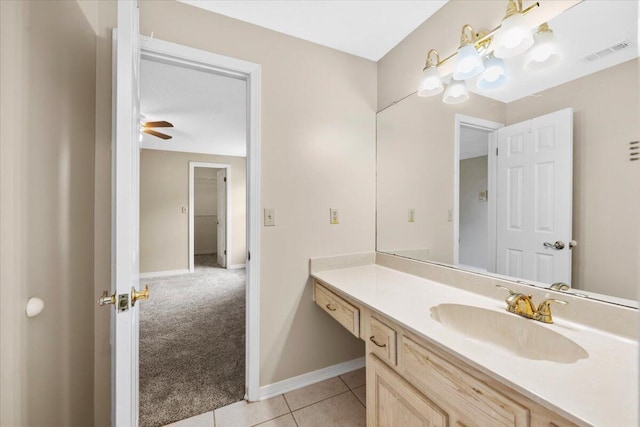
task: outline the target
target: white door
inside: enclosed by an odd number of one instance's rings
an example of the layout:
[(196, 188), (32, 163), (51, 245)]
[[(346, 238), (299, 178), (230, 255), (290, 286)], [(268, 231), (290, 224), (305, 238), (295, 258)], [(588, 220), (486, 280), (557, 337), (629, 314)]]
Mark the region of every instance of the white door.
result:
[(496, 227), (497, 231), (496, 268), (497, 273), (545, 283), (551, 283), (560, 281), (570, 284), (571, 274), (571, 254), (569, 243), (572, 237), (572, 188), (573, 110), (569, 108), (499, 129), (496, 133), (498, 141), (496, 211), (497, 216)]
[(226, 248), (226, 224), (227, 220), (226, 216), (227, 212), (227, 178), (226, 169), (222, 169), (217, 172), (217, 252), (217, 262), (221, 267), (226, 268), (227, 259)]
[(115, 302), (112, 314), (111, 343), (112, 365), (112, 425), (119, 427), (138, 426), (138, 304), (132, 306), (131, 299), (132, 288), (138, 289), (139, 279), (139, 160), (140, 153), (139, 140), (139, 64), (140, 60), (137, 1), (119, 0), (118, 5), (118, 26), (115, 46), (116, 50), (115, 85), (116, 104), (115, 125), (115, 139), (113, 149), (112, 230), (112, 289), (115, 293)]

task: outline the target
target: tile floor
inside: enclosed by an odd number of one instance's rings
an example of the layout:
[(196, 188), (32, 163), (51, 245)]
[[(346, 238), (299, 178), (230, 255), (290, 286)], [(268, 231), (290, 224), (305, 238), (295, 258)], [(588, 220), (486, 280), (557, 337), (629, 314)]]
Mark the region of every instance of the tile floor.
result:
[(363, 368), (287, 393), (256, 403), (238, 402), (222, 408), (171, 424), (165, 427), (292, 427), (362, 427), (366, 426), (365, 395), (365, 369)]

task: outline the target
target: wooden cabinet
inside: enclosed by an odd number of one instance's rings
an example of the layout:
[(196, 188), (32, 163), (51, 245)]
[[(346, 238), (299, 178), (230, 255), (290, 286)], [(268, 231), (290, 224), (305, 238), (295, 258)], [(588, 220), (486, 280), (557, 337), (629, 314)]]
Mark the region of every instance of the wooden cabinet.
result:
[(426, 398), (399, 375), (373, 354), (367, 358), (367, 427), (448, 427), (448, 416), (444, 411)]
[(525, 427), (529, 425), (529, 410), (476, 379), (413, 340), (403, 336), (401, 349), (402, 371), (409, 379), (435, 401), (446, 403), (447, 407), (458, 415), (458, 424), (466, 426), (519, 427)]
[(362, 306), (347, 296), (339, 295), (319, 282), (314, 281), (314, 292), (316, 303), (325, 311), (351, 332), (366, 342), (367, 398), (367, 427), (574, 427), (578, 426), (557, 413), (526, 397), (486, 374), (453, 356), (445, 350), (429, 342), (381, 313)]
[(337, 295), (316, 281), (314, 285), (314, 289), (315, 301), (320, 307), (354, 335), (360, 338), (360, 312), (359, 308), (346, 301), (345, 299)]
[(395, 365), (397, 362), (397, 332), (391, 327), (373, 317), (371, 317), (369, 321), (369, 333), (368, 340), (372, 343), (371, 348), (372, 352), (388, 363)]

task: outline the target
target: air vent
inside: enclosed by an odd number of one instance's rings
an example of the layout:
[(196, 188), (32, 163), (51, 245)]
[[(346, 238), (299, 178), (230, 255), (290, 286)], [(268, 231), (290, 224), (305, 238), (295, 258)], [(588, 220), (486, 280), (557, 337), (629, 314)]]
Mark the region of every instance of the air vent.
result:
[(630, 161), (636, 161), (640, 160), (640, 142), (638, 141), (632, 141), (629, 143), (630, 153)]
[(611, 46), (594, 53), (588, 55), (583, 58), (582, 57), (582, 61), (586, 63), (590, 63), (598, 60), (605, 57), (617, 52), (621, 51), (633, 45), (629, 40), (625, 40)]

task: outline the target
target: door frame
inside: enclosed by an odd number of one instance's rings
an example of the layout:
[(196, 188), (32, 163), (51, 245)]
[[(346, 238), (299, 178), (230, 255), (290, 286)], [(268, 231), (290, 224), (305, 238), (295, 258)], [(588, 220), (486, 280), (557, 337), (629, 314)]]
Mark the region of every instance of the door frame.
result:
[[(195, 168), (225, 169), (227, 178), (230, 178), (231, 164), (210, 163), (206, 162), (189, 161), (189, 197), (188, 201), (189, 221), (189, 272), (193, 273), (195, 269), (194, 259), (195, 253), (195, 198)], [(225, 235), (225, 249), (227, 256), (231, 256), (231, 194), (230, 186), (227, 185), (225, 197), (226, 201)], [(228, 270), (229, 266), (228, 260), (224, 268)]]
[(246, 296), (246, 345), (245, 400), (254, 401), (260, 400), (259, 379), (259, 367), (260, 333), (259, 329), (260, 307), (260, 217), (261, 171), (260, 158), (261, 136), (261, 65), (145, 36), (140, 36), (141, 57), (166, 63), (189, 67), (247, 81), (247, 111), (246, 115), (247, 155), (247, 223)]
[[(453, 201), (453, 266), (459, 266), (459, 222), (460, 214), (459, 210), (460, 184), (460, 168), (459, 164), (461, 127), (465, 126), (493, 132), (505, 126), (505, 124), (462, 114), (457, 113), (455, 116), (454, 139), (454, 164), (453, 168), (454, 178)], [(494, 156), (488, 155), (488, 194), (489, 200), (495, 200), (496, 188), (496, 183), (495, 170), (496, 164)], [(489, 135), (488, 148), (488, 153), (491, 154), (497, 146), (497, 141), (493, 141)], [(489, 208), (488, 216), (489, 220), (489, 230), (491, 227), (491, 222), (493, 221), (495, 231), (495, 213)], [(491, 238), (489, 238), (489, 258), (488, 265), (491, 261)], [(495, 252), (495, 241), (494, 243), (494, 254)]]

